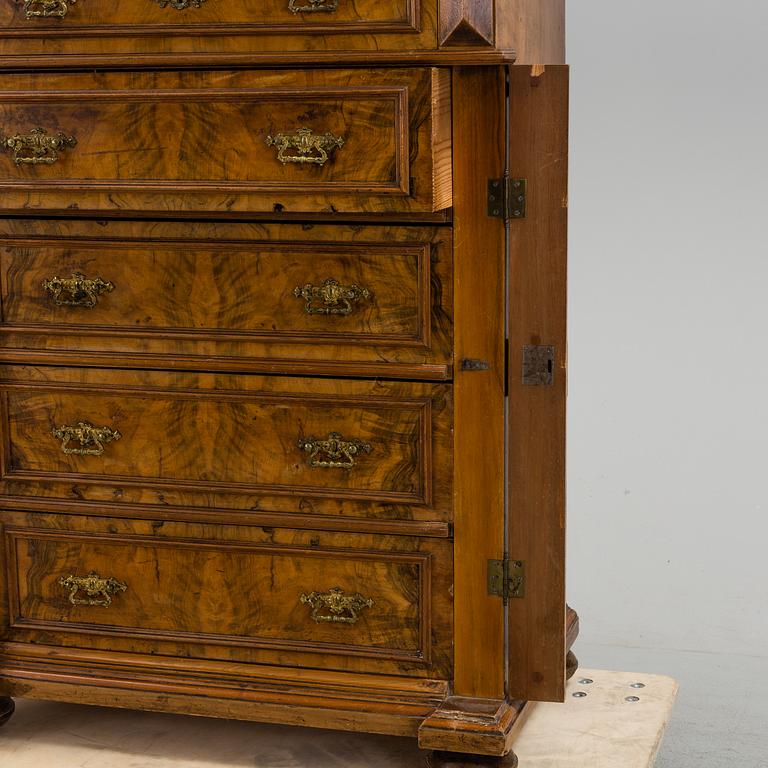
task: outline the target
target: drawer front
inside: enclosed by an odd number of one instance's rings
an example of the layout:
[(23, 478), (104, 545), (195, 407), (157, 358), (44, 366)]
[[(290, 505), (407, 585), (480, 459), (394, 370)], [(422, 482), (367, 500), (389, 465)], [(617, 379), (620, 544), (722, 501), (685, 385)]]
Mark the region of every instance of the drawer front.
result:
[(0, 54), (115, 54), (132, 52), (143, 53), (200, 53), (201, 39), (206, 53), (275, 53), (334, 50), (436, 49), (437, 0), (244, 0), (238, 3), (224, 3), (219, 0), (116, 0), (108, 5), (87, 0), (16, 0), (0, 6)]
[[(390, 550), (350, 548), (358, 539), (329, 534), (320, 543), (297, 531), (278, 530), (269, 537), (255, 533), (253, 539), (187, 538), (141, 535), (142, 524), (114, 520), (109, 524), (113, 533), (99, 532), (105, 521), (90, 526), (94, 531), (60, 529), (80, 527), (66, 518), (53, 530), (5, 525), (3, 532), (8, 590), (9, 619), (5, 634), (21, 641), (43, 631), (66, 642), (95, 635), (140, 653), (151, 643), (196, 646), (186, 655), (251, 660), (270, 658), (307, 663), (306, 653), (350, 657), (358, 669), (376, 669), (377, 664), (399, 664), (406, 673), (426, 674), (435, 661), (444, 671), (450, 655), (442, 646), (450, 626), (450, 562), (448, 542), (411, 540)], [(445, 614), (433, 619), (431, 608), (433, 598)]]
[(46, 75), (9, 75), (0, 81), (0, 127), (4, 150), (0, 159), (0, 188), (4, 207), (64, 210), (185, 210), (210, 212), (323, 213), (432, 212), (451, 205), (449, 70), (386, 70), (258, 71), (234, 73), (129, 73)]
[(42, 339), (45, 349), (200, 354), (211, 357), (210, 341), (221, 356), (276, 359), (449, 364), (451, 352), (451, 230), (411, 228), (267, 226), (235, 229), (241, 235), (254, 232), (248, 240), (170, 239), (180, 232), (178, 225), (135, 225), (113, 227), (124, 239), (109, 239), (109, 226), (82, 224), (68, 225), (69, 236), (44, 237), (46, 226), (19, 222), (19, 228), (35, 238), (6, 233), (0, 240), (0, 284), (2, 291), (2, 328), (7, 335), (19, 334), (16, 344), (29, 347), (31, 337)]
[(235, 382), (202, 376), (153, 375), (123, 371), (92, 372), (61, 369), (39, 370), (49, 381), (25, 381), (29, 369), (7, 369), (9, 380), (2, 384), (6, 445), (4, 480), (34, 480), (44, 483), (64, 482), (71, 486), (104, 485), (197, 491), (204, 505), (206, 493), (244, 494), (251, 496), (289, 496), (311, 511), (313, 498), (440, 510), (442, 517), (450, 513), (449, 488), (434, 473), (450, 471), (450, 386), (241, 377)]

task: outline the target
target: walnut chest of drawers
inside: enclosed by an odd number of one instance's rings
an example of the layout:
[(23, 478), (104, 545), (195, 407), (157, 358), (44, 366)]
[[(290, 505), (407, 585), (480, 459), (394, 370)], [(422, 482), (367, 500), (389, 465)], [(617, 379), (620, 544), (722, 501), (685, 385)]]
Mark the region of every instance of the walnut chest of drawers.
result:
[(513, 740), (535, 701), (562, 699), (579, 620), (564, 602), (565, 277), (568, 85), (561, 0), (119, 0), (7, 0), (0, 12), (0, 723), (10, 718), (15, 696), (413, 736), (437, 763), (514, 762)]

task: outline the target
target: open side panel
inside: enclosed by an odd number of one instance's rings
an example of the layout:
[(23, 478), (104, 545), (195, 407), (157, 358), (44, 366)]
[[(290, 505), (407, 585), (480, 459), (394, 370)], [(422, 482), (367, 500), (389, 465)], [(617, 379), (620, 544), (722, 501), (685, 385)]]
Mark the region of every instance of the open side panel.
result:
[(510, 222), (509, 309), (508, 553), (511, 561), (523, 561), (525, 577), (524, 596), (509, 599), (509, 664), (508, 695), (511, 699), (556, 701), (564, 699), (566, 642), (565, 563), (565, 427), (566, 393), (566, 313), (568, 68), (564, 66), (531, 67), (510, 66), (510, 176), (527, 180), (527, 218)]

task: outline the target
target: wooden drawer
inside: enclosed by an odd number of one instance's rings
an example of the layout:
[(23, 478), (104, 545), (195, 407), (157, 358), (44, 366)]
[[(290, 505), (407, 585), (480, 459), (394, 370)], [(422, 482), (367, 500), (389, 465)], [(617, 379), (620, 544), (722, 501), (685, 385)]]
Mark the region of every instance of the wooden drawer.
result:
[(73, 54), (96, 53), (111, 55), (128, 52), (201, 53), (275, 53), (337, 50), (436, 49), (437, 0), (283, 0), (247, 0), (237, 3), (223, 3), (218, 0), (118, 0), (108, 5), (88, 0), (16, 0), (0, 6), (0, 54)]
[(252, 368), (290, 361), (299, 369), (324, 363), (344, 364), (363, 373), (387, 363), (408, 365), (401, 376), (414, 377), (413, 366), (431, 366), (416, 373), (421, 377), (447, 377), (451, 356), (451, 231), (447, 228), (268, 225), (187, 225), (146, 223), (32, 222), (22, 220), (0, 222), (0, 277), (3, 347), (56, 351), (147, 355), (142, 365), (152, 365), (156, 355), (203, 358), (207, 367), (216, 356), (222, 364)]
[(0, 132), (4, 147), (0, 159), (0, 204), (4, 210), (119, 212), (193, 212), (223, 215), (250, 212), (278, 214), (409, 213), (440, 211), (451, 205), (450, 71), (424, 69), (145, 73), (51, 74), (4, 75), (0, 82)]
[(325, 507), (314, 498), (338, 509), (345, 502), (364, 514), (413, 517), (412, 507), (422, 508), (427, 516), (450, 517), (451, 390), (449, 385), (223, 376), (116, 371), (3, 367), (2, 376), (5, 446), (4, 481), (35, 481), (49, 488), (56, 482), (88, 499), (87, 486), (107, 490), (112, 499), (122, 499), (128, 488), (151, 489), (167, 504), (170, 495), (186, 490), (198, 505), (210, 505), (210, 494), (244, 495), (254, 509), (270, 508), (270, 497), (288, 497), (292, 508), (309, 516)]
[[(147, 522), (70, 517), (55, 520), (55, 529), (42, 526), (47, 517), (35, 515), (36, 527), (14, 525), (25, 520), (25, 514), (2, 513), (8, 596), (8, 621), (1, 634), (23, 641), (45, 632), (49, 641), (143, 652), (168, 651), (194, 657), (309, 664), (307, 654), (341, 657), (337, 666), (380, 672), (394, 667), (409, 674), (435, 674), (434, 663), (442, 674), (449, 664), (450, 600), (450, 545), (448, 541), (386, 538), (387, 550), (372, 544), (371, 537), (286, 530), (218, 528), (171, 524), (161, 530)], [(435, 603), (442, 615), (432, 617)]]

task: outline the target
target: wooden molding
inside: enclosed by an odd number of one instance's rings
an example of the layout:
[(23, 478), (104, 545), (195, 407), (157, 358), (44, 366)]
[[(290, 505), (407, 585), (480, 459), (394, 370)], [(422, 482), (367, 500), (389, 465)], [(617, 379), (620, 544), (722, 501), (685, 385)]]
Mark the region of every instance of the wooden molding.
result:
[(533, 704), (520, 701), (509, 702), (501, 700), (454, 697), (446, 699), (435, 712), (422, 723), (418, 733), (419, 745), (422, 749), (432, 749), (448, 752), (504, 756), (511, 751), (514, 739), (532, 708)]
[(441, 0), (440, 11), (439, 42), (441, 46), (494, 46), (494, 0)]

